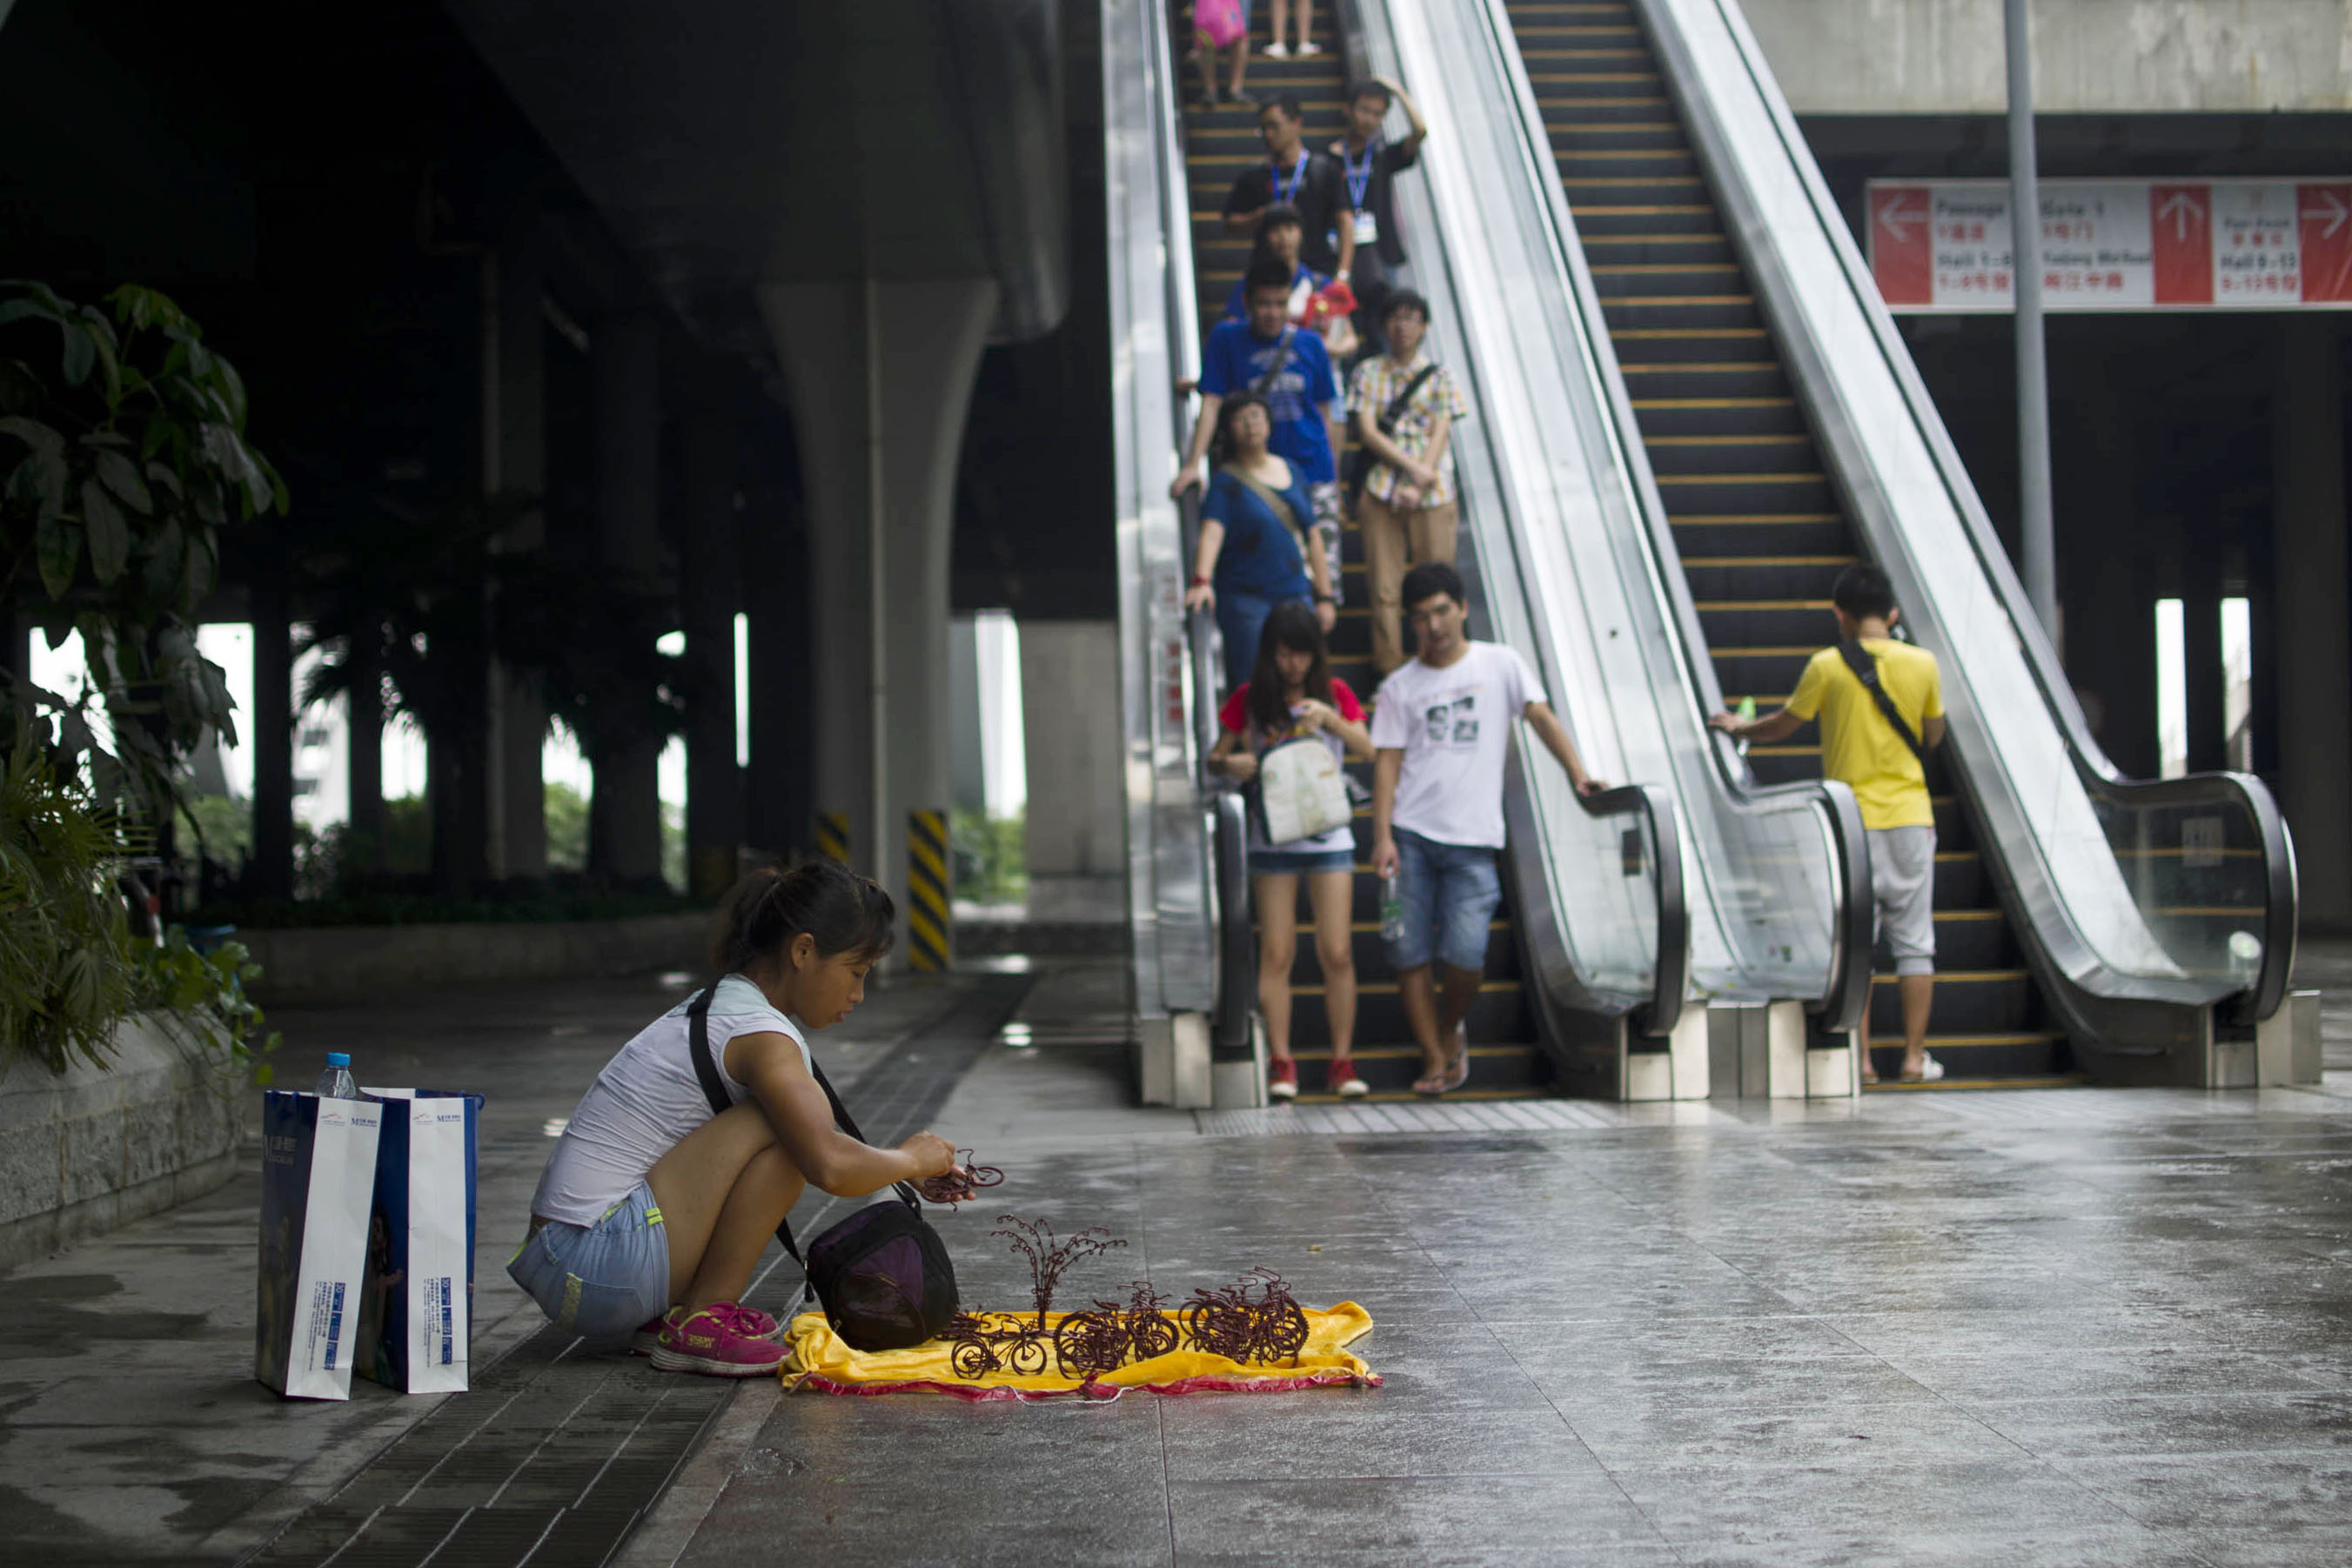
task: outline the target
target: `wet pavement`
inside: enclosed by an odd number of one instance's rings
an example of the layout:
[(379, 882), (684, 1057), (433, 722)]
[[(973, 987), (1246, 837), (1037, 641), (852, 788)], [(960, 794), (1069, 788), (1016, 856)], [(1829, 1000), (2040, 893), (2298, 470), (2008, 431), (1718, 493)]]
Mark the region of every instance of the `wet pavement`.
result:
[[(1297, 1113), (1191, 1116), (1130, 1105), (1115, 967), (1058, 966), (1024, 1005), (1033, 1045), (983, 1049), (930, 1120), (1009, 1173), (989, 1204), (942, 1222), (970, 1303), (1013, 1303), (1026, 1285), (987, 1227), (998, 1211), (1112, 1228), (1129, 1247), (1065, 1285), (1074, 1297), (1146, 1273), (1174, 1294), (1270, 1264), (1310, 1303), (1353, 1298), (1371, 1310), (1380, 1388), (1026, 1405), (782, 1394), (766, 1381), (711, 1396), (699, 1447), (622, 1548), (620, 1563), (2341, 1563), (2352, 1550), (2352, 946), (2315, 945), (2303, 970), (2325, 984), (2329, 1079), (2322, 1089), (1963, 1091), (1874, 1096), (1856, 1105), (1566, 1106), (1549, 1119), (1463, 1104), (1296, 1131)], [(402, 1400), (368, 1387), (348, 1406), (283, 1405), (249, 1381), (251, 1184), (0, 1279), (0, 1524), (12, 1562), (232, 1562), (308, 1502), (360, 1495), (366, 1459), (432, 1408), (492, 1397)], [(537, 1327), (497, 1267), (546, 1147), (541, 1123), (565, 1112), (622, 1022), (650, 1012), (645, 982), (596, 992), (383, 1004), (289, 1023), (311, 1050), (331, 1032), (385, 1061), (492, 1095), (484, 1137), (483, 1363)], [(870, 1004), (839, 1080), (902, 1058), (954, 996), (905, 990)], [(587, 1372), (654, 1409), (685, 1382), (614, 1361)], [(502, 1525), (451, 1489), (445, 1563)], [(753, 1299), (786, 1305), (788, 1265)]]

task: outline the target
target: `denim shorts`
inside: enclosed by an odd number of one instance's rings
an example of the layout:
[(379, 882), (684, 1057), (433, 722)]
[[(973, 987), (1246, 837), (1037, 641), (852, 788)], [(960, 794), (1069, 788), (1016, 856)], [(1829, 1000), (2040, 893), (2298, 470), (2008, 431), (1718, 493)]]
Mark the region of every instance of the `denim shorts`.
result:
[(1427, 966), (1433, 957), (1449, 967), (1483, 972), (1493, 917), (1502, 897), (1496, 851), (1492, 847), (1443, 844), (1402, 828), (1392, 832), (1398, 854), (1398, 899), (1402, 907), (1403, 931), (1398, 939), (1387, 944), (1391, 964), (1401, 972)]
[(1351, 850), (1307, 851), (1252, 848), (1248, 857), (1248, 870), (1253, 876), (1295, 874), (1308, 875), (1333, 872), (1352, 872), (1355, 854)]
[(661, 1214), (649, 1185), (641, 1181), (631, 1194), (614, 1205), (592, 1226), (551, 1220), (525, 1240), (507, 1267), (510, 1276), (554, 1323), (591, 1340), (619, 1340), (667, 1310), (669, 1304), (669, 1253)]

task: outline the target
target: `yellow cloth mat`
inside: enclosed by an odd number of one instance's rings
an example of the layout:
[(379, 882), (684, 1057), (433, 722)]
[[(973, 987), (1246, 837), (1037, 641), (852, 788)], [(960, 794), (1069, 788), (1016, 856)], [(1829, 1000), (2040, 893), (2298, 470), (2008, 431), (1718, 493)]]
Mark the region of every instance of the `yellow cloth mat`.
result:
[[(938, 1339), (903, 1351), (862, 1353), (841, 1341), (819, 1311), (803, 1312), (792, 1320), (785, 1340), (792, 1352), (780, 1373), (786, 1387), (834, 1394), (940, 1393), (975, 1399), (1034, 1399), (1080, 1394), (1108, 1398), (1132, 1387), (1164, 1394), (1200, 1392), (1274, 1392), (1326, 1384), (1378, 1385), (1382, 1380), (1345, 1347), (1373, 1330), (1371, 1316), (1357, 1303), (1342, 1302), (1327, 1310), (1306, 1310), (1310, 1333), (1295, 1363), (1263, 1366), (1185, 1350), (1123, 1366), (1088, 1384), (1062, 1374), (1050, 1360), (1046, 1373), (1024, 1375), (1003, 1369), (972, 1380), (958, 1376), (950, 1363), (953, 1342)], [(1047, 1335), (1066, 1314), (1046, 1314)], [(987, 1314), (1000, 1321), (1010, 1321), (1010, 1314)]]

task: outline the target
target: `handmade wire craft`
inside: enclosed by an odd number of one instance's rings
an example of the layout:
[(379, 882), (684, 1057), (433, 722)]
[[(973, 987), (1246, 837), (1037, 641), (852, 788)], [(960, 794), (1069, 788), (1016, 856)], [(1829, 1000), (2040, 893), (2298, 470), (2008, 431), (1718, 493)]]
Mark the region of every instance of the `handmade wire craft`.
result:
[(1048, 1223), (1024, 1221), (1008, 1214), (992, 1235), (1004, 1237), (1032, 1265), (1034, 1315), (958, 1313), (943, 1337), (952, 1344), (950, 1365), (958, 1376), (973, 1381), (1003, 1369), (1028, 1376), (1043, 1373), (1049, 1360), (1063, 1375), (1087, 1383), (1133, 1362), (1144, 1362), (1185, 1347), (1244, 1364), (1296, 1363), (1310, 1332), (1307, 1318), (1281, 1276), (1264, 1267), (1253, 1268), (1229, 1287), (1199, 1289), (1175, 1310), (1148, 1279), (1132, 1281), (1124, 1302), (1097, 1298), (1090, 1310), (1068, 1313), (1049, 1331), (1046, 1322), (1055, 1289), (1069, 1265), (1126, 1244), (1096, 1226), (1059, 1239)]
[(914, 1184), (919, 1194), (929, 1203), (943, 1205), (952, 1205), (972, 1200), (982, 1190), (995, 1187), (1004, 1182), (1004, 1173), (997, 1167), (976, 1164), (972, 1149), (959, 1150), (956, 1168), (944, 1175), (924, 1179)]

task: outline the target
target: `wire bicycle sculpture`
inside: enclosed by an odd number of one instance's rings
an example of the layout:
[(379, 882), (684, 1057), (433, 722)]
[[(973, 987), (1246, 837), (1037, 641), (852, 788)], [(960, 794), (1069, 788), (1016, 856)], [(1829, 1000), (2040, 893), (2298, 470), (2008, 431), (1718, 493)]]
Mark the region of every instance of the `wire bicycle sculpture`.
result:
[(1097, 1226), (1058, 1238), (1049, 1223), (1004, 1215), (992, 1235), (1003, 1237), (1031, 1264), (1034, 1314), (958, 1312), (943, 1337), (950, 1343), (950, 1363), (957, 1376), (974, 1381), (1000, 1370), (1036, 1376), (1052, 1364), (1062, 1375), (1089, 1384), (1109, 1373), (1185, 1348), (1246, 1364), (1296, 1363), (1310, 1334), (1307, 1315), (1280, 1275), (1260, 1266), (1223, 1289), (1200, 1288), (1175, 1308), (1147, 1279), (1129, 1282), (1125, 1301), (1096, 1299), (1089, 1309), (1066, 1314), (1049, 1330), (1046, 1321), (1059, 1279), (1071, 1265), (1127, 1245)]
[(914, 1184), (917, 1192), (929, 1203), (951, 1205), (975, 1199), (981, 1191), (1000, 1185), (1005, 1179), (1003, 1172), (999, 1168), (976, 1163), (972, 1149), (959, 1150), (956, 1167), (944, 1175), (922, 1179)]

